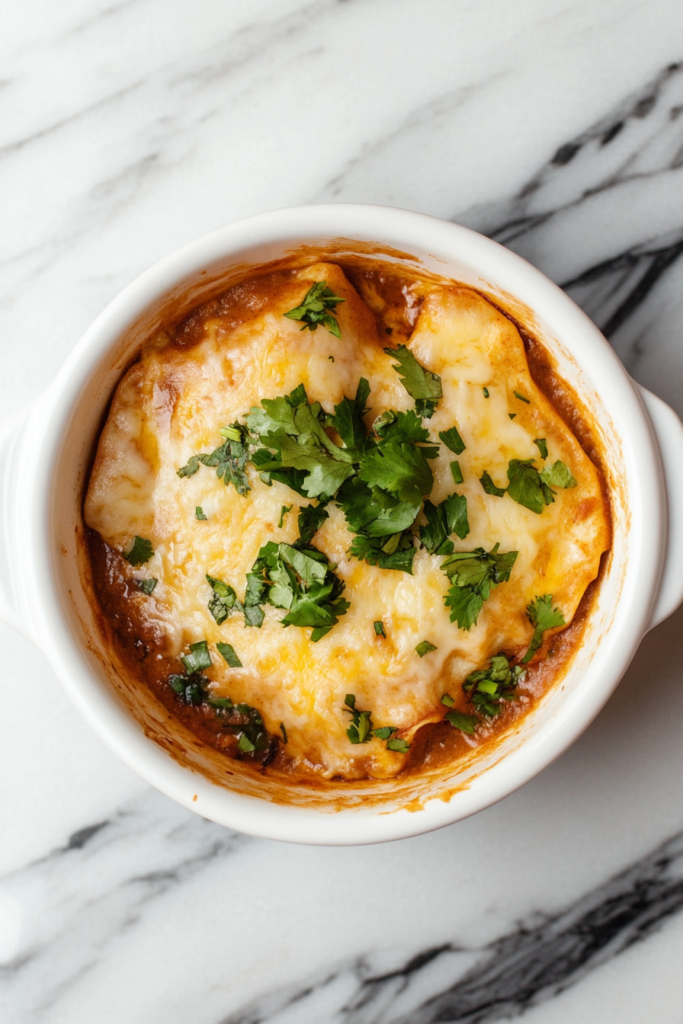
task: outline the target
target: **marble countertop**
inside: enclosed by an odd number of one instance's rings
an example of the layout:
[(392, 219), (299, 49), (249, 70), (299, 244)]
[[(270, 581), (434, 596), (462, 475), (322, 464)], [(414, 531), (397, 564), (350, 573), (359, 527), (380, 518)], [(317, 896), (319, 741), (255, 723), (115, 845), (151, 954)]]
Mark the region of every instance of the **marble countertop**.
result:
[[(366, 201), (403, 206), (474, 226), (516, 250), (566, 288), (605, 332), (633, 376), (683, 413), (683, 6), (676, 0), (195, 0), (8, 0), (0, 40), (0, 177), (4, 223), (0, 235), (0, 407), (4, 416), (40, 395), (95, 314), (129, 281), (162, 255), (216, 225), (269, 208), (316, 201)], [(434, 834), (378, 847), (322, 850), (246, 838), (204, 821), (155, 792), (112, 756), (69, 704), (41, 652), (3, 626), (0, 731), (0, 1019), (6, 1024), (415, 1024), (495, 1022), (520, 1017), (529, 1024), (679, 1024), (683, 1016), (683, 611), (649, 634), (612, 700), (573, 748), (523, 790), (482, 814)]]

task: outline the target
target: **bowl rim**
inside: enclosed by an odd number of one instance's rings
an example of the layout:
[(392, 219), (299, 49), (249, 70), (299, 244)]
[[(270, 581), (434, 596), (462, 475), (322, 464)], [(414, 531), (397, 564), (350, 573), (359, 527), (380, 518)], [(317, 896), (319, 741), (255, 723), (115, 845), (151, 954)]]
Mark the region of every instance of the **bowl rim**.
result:
[(619, 408), (626, 431), (625, 473), (637, 476), (634, 522), (663, 522), (664, 493), (656, 443), (634, 383), (599, 330), (560, 288), (518, 255), (473, 230), (434, 217), (390, 207), (359, 204), (319, 204), (270, 211), (226, 225), (189, 242), (144, 271), (112, 300), (78, 342), (43, 399), (33, 408), (25, 432), (26, 441), (39, 456), (30, 461), (22, 483), (26, 513), (21, 524), (23, 550), (30, 552), (22, 586), (22, 607), (27, 607), (27, 587), (41, 598), (33, 601), (34, 631), (68, 694), (106, 744), (143, 778), (181, 804), (227, 827), (265, 838), (318, 845), (352, 845), (387, 841), (421, 834), (461, 820), (510, 795), (554, 761), (585, 730), (616, 687), (647, 628), (657, 594), (664, 551), (663, 530), (639, 530), (634, 533), (618, 629), (608, 629), (601, 660), (608, 668), (578, 700), (564, 699), (561, 712), (446, 801), (433, 797), (418, 811), (343, 810), (328, 814), (237, 794), (178, 764), (149, 738), (94, 677), (66, 620), (55, 570), (50, 521), (59, 482), (45, 467), (56, 467), (74, 404), (94, 372), (121, 335), (154, 301), (204, 267), (262, 244), (341, 238), (394, 247), (405, 252), (424, 251), (485, 268), (485, 277), (529, 307), (555, 333), (581, 366), (588, 365), (608, 408)]

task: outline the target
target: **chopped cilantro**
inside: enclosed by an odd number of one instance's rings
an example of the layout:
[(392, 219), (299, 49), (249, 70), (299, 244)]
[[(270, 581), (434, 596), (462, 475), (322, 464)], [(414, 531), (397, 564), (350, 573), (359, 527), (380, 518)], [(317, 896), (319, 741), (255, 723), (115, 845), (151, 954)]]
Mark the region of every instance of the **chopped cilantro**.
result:
[(219, 652), (229, 667), (235, 668), (243, 666), (232, 645), (228, 643), (218, 642), (216, 646)]
[(349, 605), (341, 596), (345, 583), (333, 573), (326, 555), (312, 547), (298, 548), (285, 543), (277, 544), (271, 541), (262, 547), (251, 571), (247, 577), (247, 589), (245, 597), (245, 618), (248, 609), (266, 603), (288, 611), (282, 620), (282, 626), (312, 627), (311, 641), (317, 642), (336, 624), (340, 616), (346, 613)]
[(577, 482), (569, 469), (563, 461), (557, 460), (551, 468), (543, 470), (540, 475), (541, 479), (545, 485), (558, 487), (563, 489), (577, 487)]
[(190, 654), (186, 655), (181, 655), (180, 659), (189, 675), (199, 672), (212, 666), (212, 662), (208, 647), (207, 640), (202, 640), (189, 645)]
[(138, 580), (138, 586), (141, 591), (148, 596), (152, 593), (158, 581), (156, 578), (150, 578)]
[(198, 456), (192, 455), (189, 459), (187, 464), (177, 471), (177, 475), (182, 478), (192, 476), (198, 471), (200, 463)]
[(547, 594), (542, 596), (537, 596), (527, 607), (527, 616), (534, 627), (534, 633), (528, 649), (522, 660), (523, 665), (528, 663), (542, 644), (544, 632), (550, 629), (556, 628), (565, 624), (564, 616), (560, 610), (552, 607), (552, 594)]
[[(412, 567), (415, 551), (412, 540), (412, 535), (406, 531), (400, 534), (396, 534), (383, 544), (383, 538), (370, 538), (363, 534), (359, 534), (355, 537), (349, 550), (350, 556), (367, 561), (369, 565), (385, 569), (400, 570), (412, 575)], [(388, 544), (394, 550), (385, 550)]]
[(293, 506), (287, 506), (283, 505), (281, 508), (280, 519), (277, 527), (282, 528), (285, 515), (291, 511)]
[(391, 737), (387, 740), (386, 745), (387, 749), (396, 752), (404, 754), (408, 752), (410, 745), (404, 740), (397, 737)]
[(387, 726), (379, 728), (373, 730), (373, 735), (377, 738), (381, 740), (388, 740), (392, 735), (398, 731), (398, 729), (394, 727)]
[(515, 397), (521, 401), (526, 404), (530, 404), (530, 400), (515, 390), (514, 389), (513, 393)]
[(519, 665), (511, 667), (508, 658), (503, 654), (499, 654), (491, 658), (489, 668), (472, 672), (463, 683), (463, 690), (468, 694), (477, 711), (484, 714), (488, 717), (494, 717), (500, 713), (502, 700), (509, 701), (515, 699), (515, 691), (518, 683), (524, 678), (526, 671)]
[(298, 524), (300, 536), (295, 545), (297, 547), (303, 546), (304, 547), (310, 544), (315, 534), (320, 528), (325, 520), (329, 519), (329, 515), (324, 506), (320, 505), (306, 505), (301, 508), (298, 517)]
[(454, 708), (455, 704), (453, 697), (446, 693), (444, 693), (441, 699), (441, 704), (449, 708)]
[(250, 488), (246, 477), (245, 470), (249, 449), (248, 435), (245, 427), (239, 424), (235, 424), (222, 428), (218, 431), (225, 439), (223, 444), (210, 453), (204, 453), (191, 456), (187, 464), (176, 472), (179, 477), (190, 476), (197, 472), (200, 463), (216, 469), (218, 477), (223, 480), (226, 486), (232, 483), (240, 494), (244, 496)]
[(457, 461), (452, 461), (450, 464), (450, 468), (454, 483), (458, 485), (463, 483), (463, 477), (459, 462)]
[(168, 682), (170, 686), (188, 705), (195, 706), (203, 703), (206, 699), (206, 691), (210, 681), (204, 676), (197, 673), (188, 674), (171, 674), (168, 678)]
[(321, 281), (316, 283), (309, 289), (300, 305), (284, 314), (284, 316), (290, 319), (303, 322), (302, 331), (308, 329), (315, 332), (319, 324), (324, 325), (336, 338), (341, 338), (339, 323), (333, 315), (336, 305), (347, 300), (336, 295), (328, 286), (326, 281)]
[(512, 459), (509, 463), (507, 473), (509, 481), (508, 494), (513, 500), (537, 514), (541, 514), (547, 504), (554, 503), (554, 496), (550, 488), (543, 480), (531, 459), (527, 460)]
[(212, 589), (213, 594), (208, 604), (208, 608), (217, 624), (220, 625), (225, 621), (228, 616), (230, 611), (237, 603), (235, 591), (228, 585), (222, 581), (207, 574), (206, 578)]
[(483, 392), (484, 398), (488, 399), (489, 397), (489, 391), (487, 387), (483, 387)]
[(207, 521), (207, 518), (203, 511), (202, 506), (196, 506), (195, 511), (195, 515), (197, 520), (203, 521)]
[(258, 605), (253, 605), (251, 606), (244, 606), (244, 612), (245, 626), (259, 628), (262, 626), (265, 616), (263, 609)]
[(429, 494), (433, 485), (433, 474), (422, 449), (410, 442), (385, 441), (368, 452), (360, 467), (359, 478), (371, 487), (378, 487), (392, 494), (401, 501), (420, 506), (424, 494)]
[(457, 455), (461, 454), (465, 450), (466, 446), (461, 437), (456, 427), (454, 426), (447, 430), (439, 433), (439, 438), (447, 448)]
[(456, 552), (448, 556), (442, 564), (442, 568), (452, 582), (445, 598), (445, 605), (451, 608), (450, 619), (457, 622), (460, 628), (470, 630), (476, 624), (484, 602), (489, 598), (492, 588), (509, 580), (511, 571), (518, 554), (517, 550), (498, 554), (499, 543), (489, 553), (480, 547), (471, 552)]
[(304, 390), (302, 385), (289, 396), (263, 400), (261, 406), (253, 408), (247, 418), (248, 429), (258, 436), (263, 447), (254, 452), (252, 460), (259, 470), (309, 497), (333, 496), (346, 479), (354, 473), (353, 463), (357, 457), (357, 452), (335, 444), (325, 431), (325, 414), (318, 403), (309, 404)]
[(547, 443), (545, 438), (536, 438), (533, 442), (538, 448), (541, 455), (543, 459), (547, 459), (548, 453)]
[(282, 734), (283, 739), (283, 743), (286, 745), (288, 741), (287, 731), (285, 725), (281, 722), (279, 726)]
[(152, 557), (154, 553), (152, 545), (149, 540), (136, 535), (129, 550), (124, 556), (131, 565), (136, 567), (149, 561)]
[(445, 715), (445, 719), (449, 722), (451, 726), (469, 735), (474, 735), (476, 727), (479, 723), (478, 716), (452, 710)]
[(238, 748), (241, 752), (248, 753), (254, 752), (256, 748), (253, 742), (249, 738), (246, 732), (240, 732), (238, 742)]
[(516, 418), (517, 413), (508, 413), (509, 418), (513, 421), (515, 417)]
[(206, 701), (210, 706), (224, 711), (226, 710), (230, 711), (234, 707), (233, 703), (229, 697), (222, 698), (209, 695)]
[(438, 649), (438, 648), (426, 640), (419, 643), (415, 648), (416, 651), (420, 658), (423, 658), (427, 654)]
[(398, 361), (394, 366), (406, 390), (415, 401), (416, 412), (430, 419), (438, 401), (442, 396), (441, 377), (421, 366), (411, 351), (404, 345), (400, 345), (395, 349), (386, 348), (384, 352)]
[(485, 492), (488, 494), (499, 497), (503, 497), (506, 492), (506, 488), (500, 488), (495, 485), (487, 470), (485, 471), (480, 479), (480, 482)]
[(419, 533), (421, 542), (428, 552), (445, 555), (452, 553), (454, 547), (452, 541), (447, 538), (454, 533), (461, 539), (465, 539), (470, 531), (467, 513), (467, 500), (465, 496), (454, 493), (437, 506), (427, 499), (424, 505), (423, 511), (427, 519), (427, 525), (420, 527)]
[(352, 744), (359, 744), (369, 742), (372, 737), (372, 715), (371, 711), (357, 709), (355, 705), (355, 695), (351, 694), (347, 694), (345, 698), (345, 707), (341, 709), (351, 714), (351, 723), (347, 730), (347, 736)]
[(374, 631), (376, 635), (386, 638), (386, 634), (382, 620), (378, 620), (373, 623)]

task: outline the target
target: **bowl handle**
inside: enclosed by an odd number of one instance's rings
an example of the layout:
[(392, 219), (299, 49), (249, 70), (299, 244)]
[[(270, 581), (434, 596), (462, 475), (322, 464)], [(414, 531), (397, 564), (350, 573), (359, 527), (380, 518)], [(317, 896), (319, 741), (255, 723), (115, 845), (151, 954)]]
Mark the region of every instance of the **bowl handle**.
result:
[(650, 628), (658, 624), (671, 614), (683, 601), (683, 424), (672, 408), (651, 392), (637, 385), (652, 424), (660, 452), (661, 466), (665, 480), (667, 500), (666, 519), (666, 533), (667, 539), (660, 588), (651, 619)]
[(16, 524), (21, 513), (21, 499), (19, 482), (22, 474), (21, 459), (21, 441), (31, 407), (25, 407), (0, 424), (0, 619), (34, 643), (35, 638), (19, 614), (18, 608), (19, 604), (16, 583), (18, 567), (17, 536)]

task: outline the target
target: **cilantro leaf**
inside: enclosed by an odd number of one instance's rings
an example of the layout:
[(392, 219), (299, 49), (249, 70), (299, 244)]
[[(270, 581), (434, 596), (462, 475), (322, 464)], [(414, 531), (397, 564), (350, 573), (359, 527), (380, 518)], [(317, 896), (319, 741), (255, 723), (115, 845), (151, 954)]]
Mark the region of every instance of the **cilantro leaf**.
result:
[(199, 459), (196, 455), (192, 455), (189, 459), (186, 465), (177, 470), (177, 475), (182, 478), (192, 476), (198, 471), (200, 463)]
[(554, 502), (554, 497), (552, 492), (542, 479), (532, 460), (522, 460), (514, 459), (509, 462), (507, 473), (509, 481), (508, 494), (513, 500), (537, 514), (541, 514), (547, 504)]
[(392, 735), (398, 731), (397, 727), (384, 726), (386, 727), (377, 728), (373, 730), (373, 735), (377, 738), (381, 740), (388, 740)]
[(420, 448), (409, 444), (389, 441), (368, 452), (359, 469), (358, 477), (372, 487), (376, 486), (388, 491), (403, 501), (413, 504), (420, 504), (423, 496), (431, 491), (433, 484), (433, 476), (432, 471)]
[(144, 564), (150, 560), (154, 553), (152, 545), (149, 540), (136, 535), (129, 550), (124, 556), (129, 563), (135, 567)]
[(236, 605), (236, 597), (234, 589), (222, 581), (207, 574), (206, 578), (212, 589), (213, 594), (208, 604), (208, 608), (217, 624), (221, 625), (227, 618), (231, 609)]
[(484, 398), (488, 399), (491, 396), (487, 387), (483, 387), (483, 392)]
[(421, 502), (402, 502), (378, 488), (372, 489), (356, 476), (345, 482), (336, 497), (337, 503), (344, 513), (349, 528), (353, 533), (366, 532), (369, 536), (378, 537), (395, 534), (412, 526), (419, 512)]
[(476, 623), (484, 603), (489, 597), (492, 589), (501, 583), (508, 582), (518, 551), (498, 553), (499, 543), (489, 553), (480, 547), (471, 552), (456, 552), (448, 556), (442, 564), (442, 568), (452, 582), (445, 598), (445, 605), (451, 608), (450, 621), (457, 621), (459, 627), (469, 631)]
[(542, 644), (544, 631), (565, 625), (565, 620), (561, 610), (552, 607), (552, 594), (542, 595), (537, 597), (527, 607), (527, 616), (534, 627), (534, 633), (528, 649), (522, 660), (522, 664), (528, 663)]
[(283, 505), (281, 508), (280, 518), (278, 524), (278, 528), (282, 528), (284, 520), (285, 515), (291, 511), (293, 506), (287, 506)]
[(524, 396), (520, 393), (513, 389), (513, 393), (515, 397), (521, 401), (526, 404), (531, 404), (529, 399)]
[(447, 707), (452, 708), (455, 706), (455, 702), (452, 696), (451, 697), (448, 693), (444, 693), (441, 699), (441, 704)]
[(382, 620), (378, 620), (373, 623), (374, 631), (376, 635), (386, 638), (386, 634)]
[(360, 377), (354, 401), (359, 411), (359, 414), (362, 418), (369, 410), (366, 406), (367, 400), (371, 392), (370, 385), (366, 378)]
[(363, 534), (359, 534), (354, 537), (349, 553), (352, 557), (367, 561), (370, 565), (385, 569), (400, 570), (412, 575), (412, 567), (415, 551), (410, 534), (405, 532), (399, 535), (398, 546), (389, 552), (382, 550), (382, 538), (370, 538)]
[(357, 459), (365, 449), (367, 442), (366, 429), (358, 403), (354, 400), (344, 397), (341, 402), (334, 407), (335, 412), (334, 421), (335, 427), (346, 447)]
[(416, 651), (420, 658), (422, 658), (427, 654), (438, 649), (438, 648), (426, 640), (421, 642), (415, 647), (415, 651)]
[(298, 517), (298, 524), (300, 537), (295, 546), (305, 546), (309, 545), (315, 534), (329, 517), (329, 514), (323, 506), (319, 504), (317, 505), (306, 505), (301, 508)]
[(262, 608), (257, 605), (252, 606), (245, 606), (244, 610), (245, 626), (260, 628), (262, 626), (265, 616)]
[[(374, 423), (374, 429), (382, 441), (390, 441), (423, 443), (429, 441), (429, 430), (422, 426), (422, 419), (412, 409), (405, 412), (397, 412), (393, 410), (388, 410)], [(430, 452), (426, 457), (436, 457), (439, 449), (432, 445), (429, 449), (422, 448), (423, 452)], [(436, 448), (434, 456), (430, 453), (432, 448)]]
[(357, 709), (355, 705), (355, 695), (351, 694), (347, 694), (345, 698), (345, 707), (341, 709), (352, 715), (351, 722), (347, 730), (347, 736), (352, 744), (359, 744), (369, 742), (372, 737), (372, 715), (371, 711)]
[(547, 443), (545, 438), (536, 438), (533, 442), (538, 448), (541, 455), (543, 459), (547, 459), (548, 453)]
[(203, 521), (207, 521), (207, 518), (203, 511), (202, 506), (196, 506), (195, 511), (195, 515), (197, 520)]
[(475, 715), (468, 714), (454, 710), (450, 710), (445, 716), (445, 720), (449, 722), (451, 726), (469, 735), (474, 735), (476, 727), (479, 723), (479, 718)]
[(338, 338), (342, 337), (337, 319), (330, 314), (335, 310), (336, 305), (347, 300), (336, 295), (328, 286), (326, 281), (321, 281), (316, 283), (309, 289), (300, 305), (284, 314), (284, 316), (290, 319), (303, 322), (302, 330), (315, 331), (320, 323)]
[(183, 663), (188, 674), (199, 672), (212, 666), (212, 662), (206, 641), (202, 640), (189, 645), (190, 654), (186, 655), (181, 655), (180, 659)]
[(458, 485), (463, 483), (463, 477), (459, 462), (457, 461), (452, 461), (450, 464), (450, 468), (454, 483)]
[(546, 485), (558, 487), (563, 489), (577, 487), (577, 482), (569, 469), (563, 461), (557, 460), (551, 468), (544, 469), (540, 475), (541, 479)]
[(202, 704), (206, 699), (206, 693), (209, 681), (206, 677), (197, 673), (188, 675), (184, 674), (171, 674), (168, 678), (169, 685), (188, 705), (195, 706)]
[(231, 644), (227, 643), (218, 642), (216, 646), (219, 652), (230, 668), (244, 667)]
[[(209, 454), (200, 454), (196, 456), (199, 462), (211, 468), (216, 468), (217, 475), (227, 486), (232, 482), (239, 494), (245, 496), (250, 489), (245, 472), (246, 464), (249, 452), (249, 443), (246, 429), (241, 424), (235, 424), (228, 428), (221, 428), (220, 433), (229, 432), (222, 445)], [(240, 439), (235, 441), (236, 433)]]
[(428, 522), (426, 526), (420, 528), (420, 540), (429, 553), (450, 554), (453, 550), (453, 543), (447, 538), (454, 532), (460, 539), (464, 539), (469, 534), (470, 530), (467, 514), (467, 500), (465, 496), (454, 493), (437, 506), (433, 505), (429, 500), (425, 502), (423, 510)]
[(384, 352), (398, 361), (394, 366), (406, 390), (416, 402), (416, 410), (430, 419), (436, 407), (437, 402), (442, 396), (441, 377), (421, 366), (411, 351), (404, 345), (399, 345), (396, 349), (386, 348)]
[(495, 485), (487, 470), (485, 471), (480, 479), (480, 482), (485, 492), (488, 494), (499, 497), (503, 497), (506, 492), (506, 488), (500, 488)]
[(515, 691), (518, 684), (526, 675), (526, 671), (519, 665), (512, 667), (507, 657), (501, 653), (491, 658), (488, 669), (478, 670), (470, 674), (463, 684), (463, 690), (468, 694), (477, 711), (493, 718), (501, 712), (503, 700), (508, 701), (515, 699)]
[(147, 596), (151, 595), (156, 586), (158, 579), (150, 577), (145, 579), (137, 580), (139, 589)]
[(457, 455), (461, 454), (465, 450), (466, 446), (461, 437), (456, 427), (454, 426), (447, 430), (439, 433), (439, 438), (447, 448)]
[(397, 737), (392, 737), (387, 740), (386, 745), (387, 749), (396, 752), (404, 754), (408, 752), (410, 745), (404, 740)]

